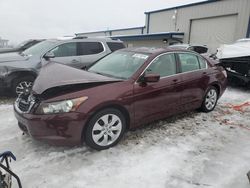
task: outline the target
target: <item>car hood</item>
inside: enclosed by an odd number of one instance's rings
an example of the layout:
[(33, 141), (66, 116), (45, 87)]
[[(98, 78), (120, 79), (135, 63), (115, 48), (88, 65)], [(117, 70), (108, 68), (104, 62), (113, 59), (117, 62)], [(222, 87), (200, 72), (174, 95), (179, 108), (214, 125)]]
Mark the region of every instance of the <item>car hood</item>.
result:
[(119, 79), (108, 77), (78, 69), (74, 68), (68, 66), (53, 62), (50, 62), (42, 67), (38, 77), (36, 79), (32, 89), (35, 94), (41, 94), (45, 91), (49, 89), (61, 86), (65, 86), (77, 84), (98, 83), (100, 83), (121, 81), (123, 80)]
[(24, 61), (29, 59), (29, 56), (23, 56), (18, 53), (12, 52), (14, 53), (6, 53), (0, 54), (0, 64), (3, 63), (17, 61)]

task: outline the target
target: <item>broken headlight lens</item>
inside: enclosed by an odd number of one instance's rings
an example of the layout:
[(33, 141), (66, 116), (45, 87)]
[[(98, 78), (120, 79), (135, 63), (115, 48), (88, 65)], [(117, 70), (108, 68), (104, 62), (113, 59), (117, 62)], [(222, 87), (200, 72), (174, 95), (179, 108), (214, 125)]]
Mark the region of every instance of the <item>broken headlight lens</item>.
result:
[(62, 113), (66, 113), (74, 111), (84, 102), (89, 98), (85, 96), (83, 97), (82, 97), (74, 99), (60, 101), (48, 103), (41, 103), (37, 109), (36, 112), (36, 114), (51, 114)]

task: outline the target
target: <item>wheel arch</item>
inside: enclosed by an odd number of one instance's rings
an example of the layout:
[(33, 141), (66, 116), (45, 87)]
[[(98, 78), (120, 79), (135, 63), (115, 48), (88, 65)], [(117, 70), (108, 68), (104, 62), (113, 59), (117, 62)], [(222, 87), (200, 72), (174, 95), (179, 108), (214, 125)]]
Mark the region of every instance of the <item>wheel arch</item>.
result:
[(37, 74), (35, 72), (31, 71), (14, 71), (16, 72), (12, 72), (9, 76), (10, 82), (10, 86), (12, 86), (15, 80), (16, 81), (18, 79), (25, 77), (31, 77), (35, 79), (37, 76)]
[(209, 85), (212, 86), (216, 88), (219, 96), (221, 95), (221, 87), (219, 83), (218, 82), (214, 82)]

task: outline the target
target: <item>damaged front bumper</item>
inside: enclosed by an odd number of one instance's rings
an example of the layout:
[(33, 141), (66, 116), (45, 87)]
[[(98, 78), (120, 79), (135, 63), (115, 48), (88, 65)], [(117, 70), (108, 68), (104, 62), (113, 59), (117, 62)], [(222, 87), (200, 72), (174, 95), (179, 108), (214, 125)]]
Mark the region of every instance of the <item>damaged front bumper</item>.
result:
[(86, 122), (84, 121), (87, 119), (85, 115), (81, 113), (75, 112), (65, 113), (61, 114), (39, 115), (34, 114), (30, 112), (23, 112), (21, 111), (17, 100), (14, 105), (14, 110), (15, 116), (18, 121), (19, 128), (24, 132), (28, 134), (35, 139), (46, 142), (52, 145), (69, 146), (73, 146), (82, 144), (82, 134), (83, 128)]

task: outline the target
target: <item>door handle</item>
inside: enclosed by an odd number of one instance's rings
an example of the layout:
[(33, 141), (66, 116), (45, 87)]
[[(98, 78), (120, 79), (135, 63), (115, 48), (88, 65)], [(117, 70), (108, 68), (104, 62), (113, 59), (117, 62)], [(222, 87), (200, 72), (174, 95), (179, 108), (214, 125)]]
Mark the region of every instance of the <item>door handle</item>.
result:
[(206, 75), (207, 73), (208, 72), (203, 72), (203, 75)]
[(75, 59), (74, 59), (70, 62), (73, 63), (78, 63), (79, 61)]
[(178, 80), (179, 79), (175, 79), (172, 81), (176, 83)]

